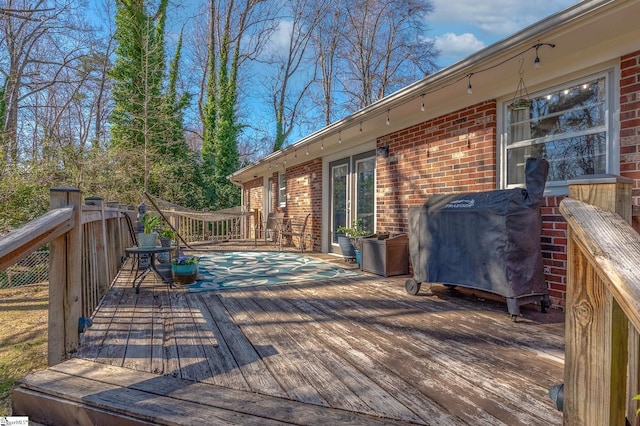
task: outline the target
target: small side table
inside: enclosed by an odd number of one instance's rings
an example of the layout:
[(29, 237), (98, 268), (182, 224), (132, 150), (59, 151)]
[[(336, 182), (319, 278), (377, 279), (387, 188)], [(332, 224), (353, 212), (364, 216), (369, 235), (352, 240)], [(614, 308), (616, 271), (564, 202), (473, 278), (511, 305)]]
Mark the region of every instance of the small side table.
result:
[[(171, 278), (165, 277), (157, 268), (155, 262), (156, 253), (169, 253), (175, 249), (174, 247), (163, 247), (159, 246), (146, 248), (145, 246), (143, 248), (135, 246), (135, 247), (126, 248), (125, 250), (127, 254), (132, 256), (134, 260), (132, 263), (132, 274), (134, 267), (136, 271), (132, 286), (136, 288), (136, 294), (138, 294), (142, 282), (149, 270), (150, 269), (165, 283), (172, 287), (173, 282)], [(150, 268), (145, 269), (141, 274), (139, 270), (140, 256), (145, 254), (149, 255), (150, 261)]]

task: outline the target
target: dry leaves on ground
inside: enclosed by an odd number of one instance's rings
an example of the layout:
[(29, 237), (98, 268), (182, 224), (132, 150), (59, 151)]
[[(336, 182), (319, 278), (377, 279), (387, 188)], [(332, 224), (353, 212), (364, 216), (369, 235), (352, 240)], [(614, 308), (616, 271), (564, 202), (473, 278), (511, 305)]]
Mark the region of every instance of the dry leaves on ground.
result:
[(10, 400), (12, 388), (17, 380), (31, 373), (47, 368), (47, 336), (48, 314), (48, 284), (39, 284), (0, 290), (0, 416), (6, 416), (11, 414), (11, 407)]

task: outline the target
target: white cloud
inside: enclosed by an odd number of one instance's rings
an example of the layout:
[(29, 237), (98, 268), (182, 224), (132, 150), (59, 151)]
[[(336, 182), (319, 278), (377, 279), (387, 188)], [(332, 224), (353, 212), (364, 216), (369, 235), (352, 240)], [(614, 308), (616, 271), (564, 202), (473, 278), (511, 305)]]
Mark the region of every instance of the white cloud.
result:
[(441, 58), (458, 58), (465, 57), (485, 47), (485, 43), (480, 40), (470, 33), (459, 34), (447, 33), (435, 37), (433, 40), (436, 48), (441, 51)]
[(504, 0), (432, 0), (434, 5), (434, 13), (428, 16), (430, 22), (442, 24), (463, 24), (475, 27), (490, 34), (504, 37), (514, 33), (519, 30), (578, 2), (574, 0), (528, 0), (524, 1)]
[(441, 52), (438, 62), (442, 66), (446, 66), (472, 54), (485, 47), (511, 35), (570, 6), (580, 2), (576, 0), (526, 0), (522, 1), (510, 0), (433, 0), (434, 12), (426, 17), (429, 30), (430, 40), (435, 42), (436, 46)]
[(280, 20), (278, 23), (277, 29), (271, 35), (261, 54), (262, 56), (270, 57), (288, 51), (290, 41), (290, 37), (293, 26), (292, 21)]

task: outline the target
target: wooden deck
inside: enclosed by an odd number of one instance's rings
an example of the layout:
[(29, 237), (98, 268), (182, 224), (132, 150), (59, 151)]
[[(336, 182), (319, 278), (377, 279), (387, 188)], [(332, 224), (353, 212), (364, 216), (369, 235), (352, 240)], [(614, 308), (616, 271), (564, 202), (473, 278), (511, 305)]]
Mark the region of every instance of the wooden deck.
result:
[(24, 379), (14, 401), (14, 412), (28, 409), (45, 392), (50, 405), (38, 403), (43, 416), (51, 413), (54, 400), (71, 399), (74, 409), (58, 409), (63, 415), (73, 416), (78, 423), (97, 423), (96, 416), (117, 412), (118, 424), (140, 424), (140, 420), (158, 424), (347, 424), (508, 425), (560, 425), (563, 417), (548, 397), (548, 387), (563, 381), (564, 336), (564, 313), (553, 309), (544, 315), (535, 307), (524, 306), (521, 321), (512, 323), (504, 302), (466, 290), (454, 295), (438, 284), (414, 297), (404, 291), (405, 277), (384, 278), (364, 273), (356, 278), (190, 294), (180, 287), (171, 289), (149, 276), (137, 296), (132, 288), (128, 269), (122, 270), (115, 284), (95, 314), (93, 327), (84, 333), (81, 346), (74, 359)]

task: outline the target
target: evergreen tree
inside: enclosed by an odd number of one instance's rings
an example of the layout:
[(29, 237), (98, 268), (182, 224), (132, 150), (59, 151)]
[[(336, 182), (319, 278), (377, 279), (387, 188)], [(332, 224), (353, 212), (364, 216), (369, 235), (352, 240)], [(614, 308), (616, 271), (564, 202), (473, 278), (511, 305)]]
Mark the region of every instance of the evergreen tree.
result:
[(178, 40), (174, 56), (169, 65), (169, 72), (164, 115), (169, 118), (167, 122), (168, 126), (165, 135), (167, 142), (162, 151), (164, 158), (169, 158), (173, 161), (166, 165), (167, 169), (163, 179), (164, 187), (156, 192), (160, 197), (186, 207), (199, 208), (205, 205), (202, 194), (203, 185), (195, 153), (188, 145), (185, 139), (183, 122), (184, 110), (190, 102), (191, 97), (190, 93), (179, 94), (177, 88), (180, 61), (183, 42), (183, 36), (181, 32)]
[(166, 141), (165, 137), (169, 119), (166, 115), (166, 98), (162, 93), (165, 67), (164, 62), (164, 32), (168, 0), (161, 0), (156, 13), (149, 13), (143, 0), (118, 0), (115, 20), (117, 28), (115, 34), (117, 58), (110, 74), (114, 81), (113, 91), (114, 109), (111, 116), (112, 147), (123, 152), (123, 160), (128, 159), (134, 163), (133, 170), (142, 168), (143, 174), (137, 173), (132, 184), (144, 186), (144, 190), (149, 190), (150, 165), (161, 161)]
[(194, 151), (186, 144), (183, 122), (183, 112), (190, 100), (189, 94), (180, 95), (177, 90), (182, 44), (182, 35), (178, 41), (175, 53), (169, 65), (168, 75), (165, 75), (165, 29), (168, 0), (160, 0), (154, 13), (143, 0), (118, 0), (116, 14), (116, 62), (110, 73), (114, 81), (113, 95), (115, 106), (111, 117), (112, 129), (112, 149), (116, 150), (122, 168), (128, 171), (119, 175), (130, 179), (129, 185), (140, 188), (159, 197), (190, 207), (201, 206), (201, 181)]
[[(237, 141), (241, 127), (236, 120), (238, 63), (240, 51), (240, 39), (232, 43), (231, 36), (230, 19), (225, 19), (222, 34), (217, 44), (214, 29), (219, 22), (216, 18), (215, 9), (212, 3), (210, 18), (210, 33), (208, 51), (207, 83), (203, 122), (204, 129), (202, 153), (204, 170), (203, 171), (206, 189), (205, 196), (211, 208), (215, 210), (239, 205), (240, 191), (226, 177), (239, 168), (239, 157)], [(230, 18), (231, 9), (227, 9), (226, 16)]]

